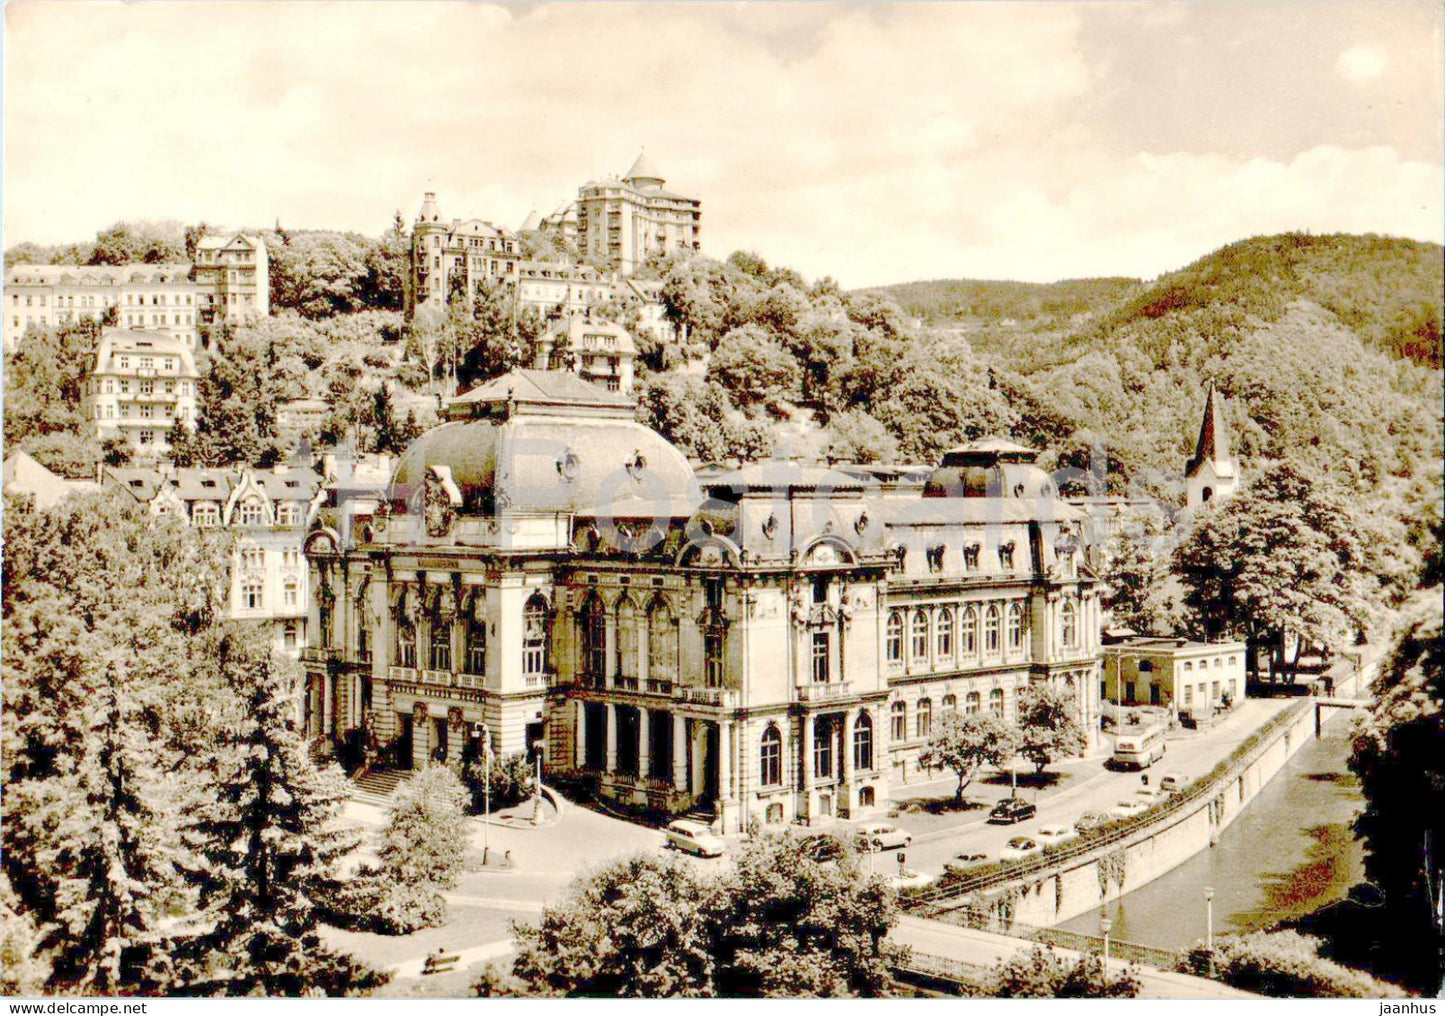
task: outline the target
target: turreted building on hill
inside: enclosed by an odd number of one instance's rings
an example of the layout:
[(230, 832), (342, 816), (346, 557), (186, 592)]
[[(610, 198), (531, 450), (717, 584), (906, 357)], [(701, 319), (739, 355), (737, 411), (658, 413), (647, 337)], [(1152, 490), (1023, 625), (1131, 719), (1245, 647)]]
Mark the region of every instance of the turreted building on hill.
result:
[(583, 256), (629, 276), (651, 256), (677, 251), (692, 253), (700, 248), (701, 200), (664, 189), (665, 179), (642, 152), (622, 179), (610, 178), (589, 182), (580, 188), (577, 204), (577, 243)]
[(1232, 495), (1239, 485), (1239, 478), (1232, 454), (1222, 409), (1222, 397), (1217, 395), (1211, 382), (1206, 400), (1204, 416), (1195, 452), (1186, 466), (1187, 508), (1194, 508), (1205, 503)]

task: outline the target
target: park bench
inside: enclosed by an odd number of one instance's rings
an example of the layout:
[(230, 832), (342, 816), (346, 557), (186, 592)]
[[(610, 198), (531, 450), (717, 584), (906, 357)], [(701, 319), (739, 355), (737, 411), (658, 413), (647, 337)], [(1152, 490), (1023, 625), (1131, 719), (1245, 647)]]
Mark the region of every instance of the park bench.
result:
[(448, 955), (439, 951), (426, 957), (422, 971), (423, 976), (453, 971), (460, 960), (459, 954)]

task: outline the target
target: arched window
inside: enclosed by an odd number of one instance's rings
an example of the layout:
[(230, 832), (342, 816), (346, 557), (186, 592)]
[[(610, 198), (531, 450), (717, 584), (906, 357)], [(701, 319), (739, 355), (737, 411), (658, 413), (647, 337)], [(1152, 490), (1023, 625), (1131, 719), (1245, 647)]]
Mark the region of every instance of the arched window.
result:
[(466, 611), (465, 624), (465, 655), (466, 673), (483, 676), (486, 672), (486, 641), (487, 631), (484, 595), (479, 591), (474, 593)]
[(548, 614), (548, 605), (542, 594), (534, 594), (527, 602), (524, 609), (523, 652), (523, 670), (525, 675), (540, 675), (546, 671), (549, 647)]
[(770, 724), (763, 733), (760, 748), (760, 783), (765, 786), (776, 786), (782, 783), (782, 744), (781, 735), (776, 726)]
[(999, 611), (996, 605), (990, 605), (986, 611), (984, 625), (984, 648), (986, 653), (991, 655), (999, 653), (1000, 643), (1000, 620)]
[(859, 789), (858, 796), (859, 808), (874, 806), (876, 800), (875, 791), (872, 786), (865, 786)]
[(1192, 672), (1193, 666), (1191, 662), (1186, 661), (1183, 665), (1183, 670), (1186, 672)]
[(676, 678), (678, 653), (677, 627), (665, 600), (659, 597), (652, 602), (648, 615), (648, 641), (649, 663), (648, 676), (649, 682), (673, 682)]
[(927, 612), (921, 608), (914, 611), (912, 622), (911, 654), (914, 661), (923, 661), (927, 659), (928, 649), (929, 622)]
[(969, 606), (964, 609), (961, 627), (961, 652), (965, 658), (971, 659), (977, 657), (978, 645), (978, 616), (976, 608)]
[(891, 741), (898, 742), (906, 741), (906, 704), (900, 700), (894, 702), (890, 708), (891, 732)]
[(439, 615), (433, 612), (430, 624), (429, 669), (436, 671), (450, 671), (452, 667), (452, 647), (451, 642), (452, 624)]
[(638, 612), (630, 598), (623, 597), (617, 608), (617, 651), (616, 672), (622, 679), (635, 682), (639, 673), (640, 634)]
[(919, 738), (930, 736), (932, 727), (932, 704), (930, 699), (924, 698), (917, 703), (916, 726), (916, 734)]
[(1076, 609), (1072, 601), (1065, 601), (1061, 609), (1061, 643), (1064, 648), (1076, 648), (1078, 639), (1077, 616)]
[(1023, 648), (1023, 610), (1018, 604), (1014, 604), (1009, 607), (1007, 619), (1007, 639), (1009, 651), (1017, 651)]
[(595, 682), (601, 682), (605, 679), (607, 659), (606, 646), (606, 612), (602, 600), (594, 594), (585, 603), (580, 616), (581, 629), (582, 665), (583, 675)]
[(979, 713), (981, 708), (981, 699), (980, 694), (976, 691), (971, 691), (967, 693), (965, 700), (965, 708), (966, 714), (971, 715)]
[(862, 711), (859, 716), (854, 726), (853, 745), (853, 764), (855, 770), (865, 772), (874, 770), (873, 739), (873, 729), (870, 714), (866, 711)]
[(886, 631), (886, 661), (894, 664), (901, 663), (903, 657), (904, 621), (902, 611), (891, 611), (888, 617)]
[(943, 607), (938, 611), (935, 633), (935, 654), (937, 659), (945, 661), (951, 660), (953, 653), (953, 636), (954, 630), (953, 611), (947, 607)]
[(995, 688), (990, 691), (989, 700), (989, 710), (1002, 718), (1004, 711), (1004, 697), (1003, 692), (1000, 688)]
[(409, 599), (412, 594), (408, 592), (402, 594), (395, 608), (395, 634), (396, 640), (395, 665), (412, 669), (416, 666), (417, 638), (416, 626), (411, 614)]
[(1212, 499), (1213, 491), (1211, 487), (1205, 486), (1207, 487), (1202, 488), (1201, 499), (1202, 503), (1207, 503)]
[(957, 699), (955, 695), (949, 694), (944, 697), (942, 701), (942, 714), (957, 712)]

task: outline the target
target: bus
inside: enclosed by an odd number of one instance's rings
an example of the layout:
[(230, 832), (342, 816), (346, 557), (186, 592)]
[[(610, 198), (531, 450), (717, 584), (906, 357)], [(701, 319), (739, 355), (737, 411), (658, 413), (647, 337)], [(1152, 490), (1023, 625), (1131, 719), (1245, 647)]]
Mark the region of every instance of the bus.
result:
[(1114, 754), (1112, 760), (1115, 768), (1141, 770), (1148, 767), (1163, 757), (1166, 751), (1165, 730), (1164, 726), (1152, 726), (1142, 730), (1116, 735)]

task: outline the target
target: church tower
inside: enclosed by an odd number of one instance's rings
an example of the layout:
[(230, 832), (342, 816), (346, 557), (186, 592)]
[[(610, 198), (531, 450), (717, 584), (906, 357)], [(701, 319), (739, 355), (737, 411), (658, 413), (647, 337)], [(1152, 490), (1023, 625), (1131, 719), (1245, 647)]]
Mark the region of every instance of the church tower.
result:
[(1187, 494), (1187, 507), (1191, 509), (1213, 500), (1230, 496), (1238, 488), (1239, 478), (1232, 455), (1222, 410), (1222, 398), (1217, 395), (1211, 381), (1206, 401), (1204, 416), (1195, 451), (1186, 468)]

